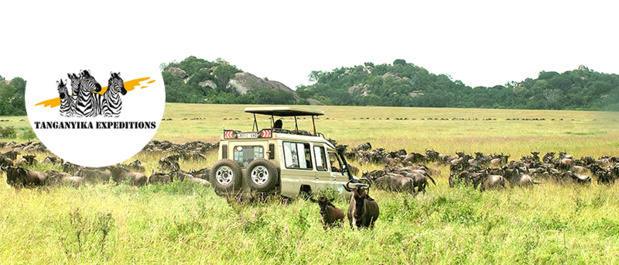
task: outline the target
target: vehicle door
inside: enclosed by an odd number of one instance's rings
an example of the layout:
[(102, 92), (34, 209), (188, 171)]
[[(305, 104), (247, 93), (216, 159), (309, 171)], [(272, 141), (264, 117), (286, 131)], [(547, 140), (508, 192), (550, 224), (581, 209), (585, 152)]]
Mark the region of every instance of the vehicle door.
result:
[(334, 150), (327, 150), (328, 167), (330, 174), (331, 178), (331, 187), (341, 193), (343, 192), (343, 183), (348, 182), (348, 177), (343, 174), (342, 169), (343, 164), (341, 160)]
[[(311, 157), (311, 147), (309, 143), (303, 143), (288, 141), (283, 141), (282, 144), (283, 149), (284, 167), (281, 168), (280, 178), (282, 182), (282, 186), (286, 184), (283, 182), (294, 182), (295, 184), (291, 183), (292, 186), (297, 187), (301, 185), (309, 185), (314, 186), (315, 178), (315, 174)], [(295, 191), (286, 191), (286, 193), (291, 192), (299, 193), (299, 189)]]
[(322, 143), (314, 143), (312, 151), (313, 151), (313, 156), (315, 164), (314, 163), (315, 169), (315, 184), (317, 189), (323, 190), (329, 188), (333, 188), (334, 178), (329, 170), (329, 166), (328, 161), (326, 150)]

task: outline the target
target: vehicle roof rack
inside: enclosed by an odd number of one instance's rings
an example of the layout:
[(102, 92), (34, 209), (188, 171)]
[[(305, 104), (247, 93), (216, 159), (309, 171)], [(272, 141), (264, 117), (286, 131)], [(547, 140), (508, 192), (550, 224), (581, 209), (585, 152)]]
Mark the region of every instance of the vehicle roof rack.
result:
[(252, 128), (252, 130), (258, 131), (258, 126), (256, 116), (256, 114), (269, 115), (271, 116), (271, 127), (272, 129), (275, 121), (274, 116), (283, 117), (294, 117), (295, 125), (295, 131), (299, 131), (298, 127), (297, 116), (311, 116), (312, 120), (313, 130), (313, 134), (317, 135), (314, 117), (317, 116), (324, 115), (324, 111), (303, 109), (299, 108), (287, 107), (283, 107), (249, 107), (245, 108), (245, 112), (252, 113), (254, 117), (254, 122)]
[(304, 109), (299, 108), (287, 107), (245, 107), (245, 112), (249, 113), (266, 115), (283, 117), (296, 116), (317, 116), (324, 115), (324, 111)]

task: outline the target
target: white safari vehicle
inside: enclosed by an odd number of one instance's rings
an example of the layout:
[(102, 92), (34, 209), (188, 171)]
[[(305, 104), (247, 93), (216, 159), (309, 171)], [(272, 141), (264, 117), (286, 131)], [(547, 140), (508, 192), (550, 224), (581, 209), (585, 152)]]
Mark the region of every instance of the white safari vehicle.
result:
[[(252, 131), (246, 132), (234, 130), (225, 130), (220, 139), (218, 161), (211, 167), (210, 182), (218, 194), (224, 196), (241, 196), (245, 198), (256, 198), (262, 195), (280, 195), (285, 197), (294, 198), (300, 195), (309, 195), (313, 192), (329, 189), (344, 196), (349, 195), (344, 186), (351, 180), (357, 183), (357, 178), (350, 173), (345, 159), (337, 153), (333, 144), (324, 138), (323, 134), (316, 132), (314, 117), (324, 115), (324, 111), (308, 110), (289, 107), (251, 107), (244, 110), (254, 115)], [(311, 131), (299, 130), (296, 117), (311, 116), (313, 127)], [(256, 114), (272, 116), (267, 128), (260, 128), (256, 118)], [(289, 129), (281, 128), (281, 120), (275, 121), (280, 117), (294, 117), (294, 127)]]

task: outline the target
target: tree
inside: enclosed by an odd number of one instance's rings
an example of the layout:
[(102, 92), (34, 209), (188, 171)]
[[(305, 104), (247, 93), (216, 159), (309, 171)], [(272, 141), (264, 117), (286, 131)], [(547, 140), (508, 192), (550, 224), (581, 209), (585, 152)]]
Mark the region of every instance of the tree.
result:
[(233, 78), (235, 74), (241, 71), (234, 66), (229, 64), (228, 62), (220, 58), (216, 60), (218, 64), (213, 70), (213, 74), (214, 74), (217, 86), (220, 91), (225, 91), (227, 87), (229, 80)]
[(18, 77), (11, 79), (11, 86), (12, 84), (15, 88), (17, 93), (21, 95), (25, 95), (25, 92), (26, 82), (23, 78), (19, 77)]
[(394, 66), (397, 65), (406, 65), (406, 61), (403, 59), (398, 59), (394, 60), (393, 64)]

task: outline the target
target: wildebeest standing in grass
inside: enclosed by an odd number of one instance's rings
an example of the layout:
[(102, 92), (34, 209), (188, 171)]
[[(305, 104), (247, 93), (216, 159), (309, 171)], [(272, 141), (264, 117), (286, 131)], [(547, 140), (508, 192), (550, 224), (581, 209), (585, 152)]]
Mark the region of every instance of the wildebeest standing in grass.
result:
[[(430, 175), (426, 172), (414, 172), (406, 174), (408, 175), (405, 176), (413, 180), (413, 185), (416, 190), (417, 193), (422, 192), (425, 194), (426, 190), (425, 190), (428, 184), (428, 179), (430, 179), (436, 186), (436, 183), (433, 178), (429, 176)], [(413, 195), (415, 195), (415, 189), (413, 189)]]
[(311, 201), (319, 204), (320, 210), (320, 214), (322, 218), (323, 228), (326, 229), (331, 226), (337, 225), (340, 226), (345, 216), (343, 210), (340, 209), (334, 206), (332, 203), (335, 199), (333, 198), (329, 200), (325, 197), (321, 197), (317, 200), (313, 199), (315, 198), (310, 198)]
[(43, 172), (31, 171), (24, 168), (18, 167), (9, 167), (4, 170), (7, 172), (7, 184), (19, 189), (23, 187), (30, 187), (45, 186), (47, 178), (47, 174)]
[(107, 183), (109, 182), (112, 175), (110, 171), (109, 173), (108, 171), (95, 168), (81, 168), (76, 172), (76, 176), (84, 178), (85, 181), (91, 184), (95, 185), (99, 183)]
[(130, 180), (130, 185), (140, 187), (146, 185), (148, 178), (144, 174), (130, 171), (118, 165), (114, 166), (109, 166), (111, 172), (112, 178), (117, 184), (128, 179)]
[(379, 215), (379, 209), (378, 205), (374, 199), (369, 196), (363, 186), (357, 185), (351, 188), (349, 185), (351, 183), (347, 183), (344, 187), (347, 191), (351, 192), (351, 199), (347, 215), (349, 220), (349, 224), (353, 230), (355, 226), (358, 228), (368, 228), (373, 229), (375, 221), (376, 221)]
[(505, 187), (505, 179), (500, 175), (491, 175), (486, 172), (481, 174), (481, 176), (477, 178), (473, 183), (477, 182), (480, 184), (475, 184), (475, 186), (479, 186), (479, 190), (483, 192), (484, 191), (490, 189), (504, 189)]
[(150, 185), (157, 184), (167, 184), (172, 182), (173, 180), (171, 175), (163, 173), (154, 173), (148, 178), (148, 182)]
[(400, 174), (389, 173), (385, 175), (378, 178), (373, 181), (376, 186), (380, 189), (396, 192), (410, 192), (413, 196), (415, 193), (413, 179), (405, 177)]

